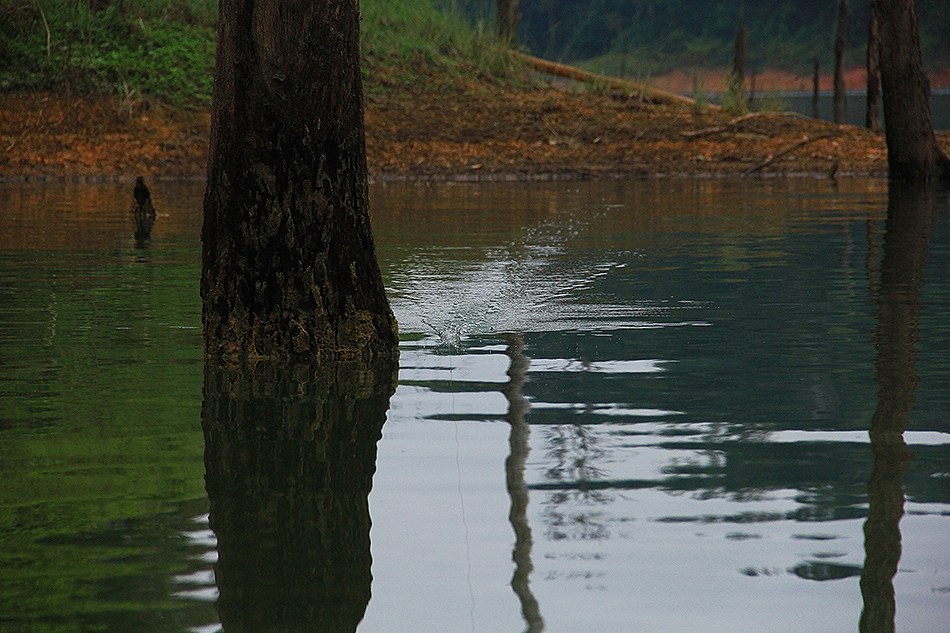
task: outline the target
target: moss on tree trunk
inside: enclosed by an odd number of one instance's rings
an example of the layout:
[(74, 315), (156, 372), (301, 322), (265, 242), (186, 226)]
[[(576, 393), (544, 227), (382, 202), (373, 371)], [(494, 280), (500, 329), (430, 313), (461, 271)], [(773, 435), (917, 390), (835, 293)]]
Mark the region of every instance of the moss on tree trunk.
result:
[(221, 4), (207, 185), (204, 203), (202, 292), (205, 350), (210, 355), (269, 357), (308, 356), (323, 360), (343, 357), (392, 358), (396, 353), (396, 326), (384, 292), (370, 227), (359, 55), (359, 12), (356, 0), (311, 3), (298, 0), (265, 3), (248, 0), (223, 0)]

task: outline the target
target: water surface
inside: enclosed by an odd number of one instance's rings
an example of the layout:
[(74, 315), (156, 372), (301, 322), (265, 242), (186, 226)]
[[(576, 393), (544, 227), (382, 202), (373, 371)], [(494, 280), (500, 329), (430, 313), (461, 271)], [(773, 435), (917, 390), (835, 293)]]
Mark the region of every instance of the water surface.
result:
[[(891, 195), (879, 181), (672, 181), (526, 185), (382, 185), (372, 188), (373, 220), (383, 272), (403, 338), (396, 392), (291, 376), (224, 378), (204, 367), (199, 346), (200, 183), (153, 183), (159, 215), (150, 242), (135, 244), (130, 217), (131, 187), (108, 185), (0, 185), (0, 565), (0, 628), (6, 630), (223, 630), (446, 631), (822, 631), (861, 630), (943, 631), (950, 608), (950, 294), (950, 211), (945, 196)], [(888, 211), (933, 208), (933, 224), (902, 229), (886, 222)], [(354, 410), (370, 429), (349, 458), (336, 429), (351, 427)]]

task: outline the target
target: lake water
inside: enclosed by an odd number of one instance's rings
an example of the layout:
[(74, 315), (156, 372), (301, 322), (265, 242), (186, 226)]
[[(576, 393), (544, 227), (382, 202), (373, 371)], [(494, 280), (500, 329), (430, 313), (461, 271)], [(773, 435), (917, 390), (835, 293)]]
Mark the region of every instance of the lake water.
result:
[(397, 387), (309, 375), (306, 368), (239, 377), (204, 366), (201, 351), (199, 279), (201, 183), (152, 182), (158, 217), (149, 242), (136, 244), (129, 215), (131, 185), (0, 185), (0, 631), (328, 631), (393, 632), (863, 631), (946, 632), (950, 606), (950, 211), (946, 193), (889, 190), (883, 181), (665, 180), (511, 185), (377, 185), (370, 190), (379, 258), (403, 339)]
[[(813, 97), (810, 92), (793, 92), (774, 95), (767, 93), (758, 95), (758, 98), (786, 110), (799, 113), (810, 117), (814, 115)], [(950, 89), (934, 89), (931, 99), (931, 117), (934, 130), (950, 130)], [(864, 127), (866, 120), (866, 92), (849, 91), (846, 95), (844, 123)], [(833, 121), (834, 111), (833, 95), (827, 92), (819, 94), (818, 118), (828, 121)], [(879, 101), (879, 115), (883, 121), (883, 106)]]

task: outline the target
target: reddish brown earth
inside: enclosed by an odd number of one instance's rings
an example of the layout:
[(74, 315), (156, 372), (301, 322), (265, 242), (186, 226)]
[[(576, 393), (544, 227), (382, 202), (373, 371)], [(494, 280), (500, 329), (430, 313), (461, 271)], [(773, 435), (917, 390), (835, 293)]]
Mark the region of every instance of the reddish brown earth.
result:
[[(711, 92), (723, 92), (727, 85), (727, 78), (730, 68), (713, 69), (681, 69), (650, 78), (650, 84), (658, 88), (683, 94), (690, 94), (699, 89)], [(779, 70), (766, 70), (761, 72), (751, 73), (747, 78), (747, 82), (756, 93), (763, 94), (799, 91), (809, 93), (813, 90), (813, 78), (810, 73), (802, 74)], [(846, 90), (863, 91), (867, 85), (867, 75), (864, 67), (846, 69), (843, 77)], [(933, 89), (950, 88), (950, 68), (927, 69), (928, 79)], [(833, 75), (826, 72), (819, 75), (819, 90), (829, 92), (833, 90)]]
[[(787, 113), (761, 114), (741, 119), (724, 112), (653, 104), (636, 97), (546, 86), (489, 89), (479, 85), (456, 97), (434, 96), (424, 89), (369, 96), (366, 106), (367, 153), (371, 179), (528, 179), (632, 176), (713, 175), (885, 175), (886, 151), (883, 134), (851, 126), (838, 126)], [(136, 176), (200, 178), (204, 176), (210, 120), (208, 111), (184, 111), (155, 106), (146, 110), (139, 104), (130, 109), (113, 98), (43, 94), (0, 94), (0, 180), (79, 179), (130, 179)], [(942, 146), (950, 152), (950, 133), (938, 134)]]

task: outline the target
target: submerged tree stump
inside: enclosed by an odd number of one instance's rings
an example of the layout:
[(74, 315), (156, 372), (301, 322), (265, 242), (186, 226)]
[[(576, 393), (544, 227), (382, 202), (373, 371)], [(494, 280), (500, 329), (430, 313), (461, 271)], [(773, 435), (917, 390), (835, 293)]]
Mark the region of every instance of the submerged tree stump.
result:
[(132, 211), (134, 230), (134, 238), (138, 246), (144, 246), (150, 239), (157, 215), (152, 202), (150, 192), (143, 179), (140, 175), (136, 180), (133, 192), (133, 202)]
[(204, 343), (206, 354), (239, 357), (394, 358), (397, 352), (396, 324), (385, 295), (370, 227), (359, 52), (359, 10), (355, 0), (253, 2), (221, 1), (208, 175), (204, 205), (202, 282)]

